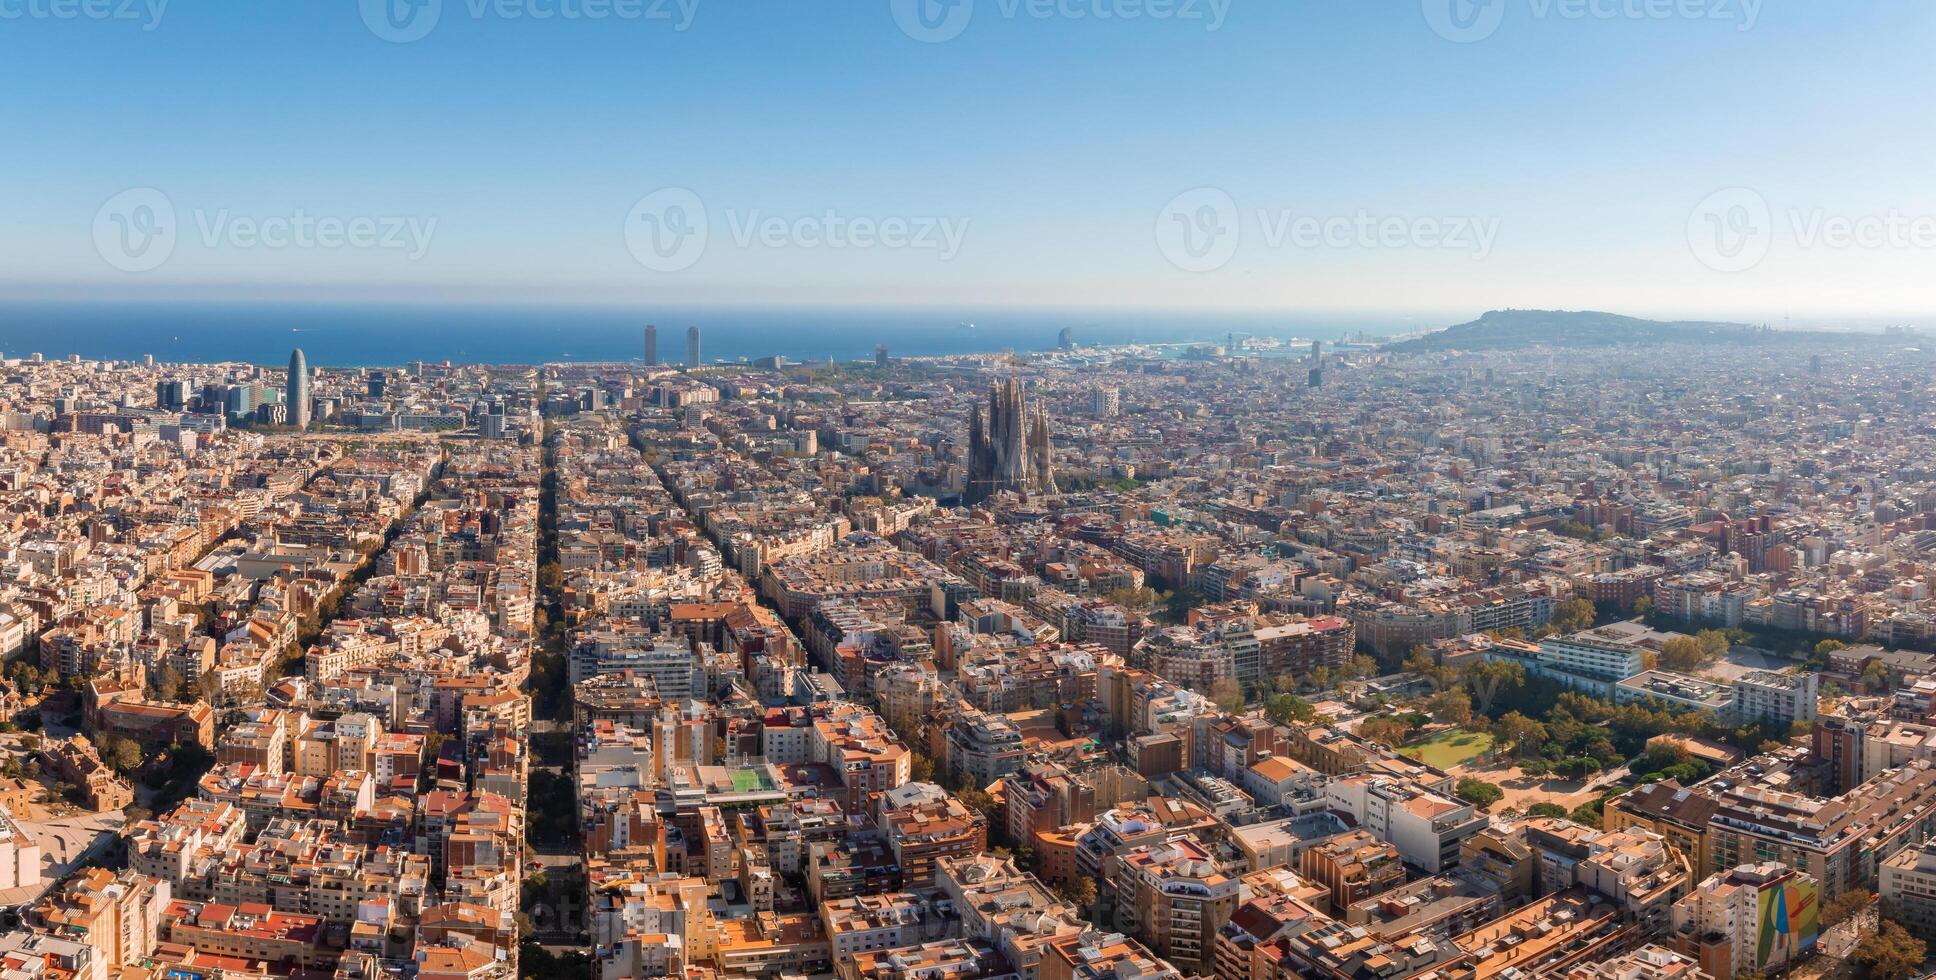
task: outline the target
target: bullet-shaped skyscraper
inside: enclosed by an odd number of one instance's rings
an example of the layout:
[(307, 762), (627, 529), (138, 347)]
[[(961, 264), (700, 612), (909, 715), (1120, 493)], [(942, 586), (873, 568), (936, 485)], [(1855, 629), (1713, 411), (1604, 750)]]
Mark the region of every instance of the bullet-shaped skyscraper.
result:
[(305, 355), (302, 349), (296, 348), (290, 357), (285, 394), (288, 423), (297, 428), (306, 428), (310, 420), (309, 374)]
[(700, 329), (695, 325), (689, 327), (687, 334), (687, 348), (686, 367), (690, 369), (699, 367), (701, 363), (701, 340)]
[(658, 366), (657, 330), (655, 325), (646, 325), (644, 339), (644, 354), (645, 364), (648, 368)]

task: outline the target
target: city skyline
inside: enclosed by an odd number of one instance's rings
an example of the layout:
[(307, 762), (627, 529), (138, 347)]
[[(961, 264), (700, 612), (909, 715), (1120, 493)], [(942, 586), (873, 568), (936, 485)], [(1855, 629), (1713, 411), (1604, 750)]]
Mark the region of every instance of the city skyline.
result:
[(15, 190), (0, 228), (0, 980), (1936, 980), (1936, 222), (1933, 5), (1735, 0), (401, 0), (189, 5), (168, 0), (0, 0), (1, 184)]

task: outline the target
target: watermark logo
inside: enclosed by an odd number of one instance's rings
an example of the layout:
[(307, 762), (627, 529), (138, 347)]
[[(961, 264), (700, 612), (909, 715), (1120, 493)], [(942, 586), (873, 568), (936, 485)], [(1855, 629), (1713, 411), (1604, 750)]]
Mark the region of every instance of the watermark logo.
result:
[(1177, 269), (1193, 273), (1213, 272), (1230, 264), (1245, 241), (1254, 239), (1266, 250), (1382, 250), (1415, 249), (1465, 252), (1476, 261), (1488, 258), (1497, 241), (1501, 220), (1471, 215), (1414, 215), (1382, 214), (1360, 208), (1349, 213), (1324, 215), (1305, 213), (1293, 208), (1260, 208), (1247, 212), (1225, 191), (1210, 186), (1187, 191), (1172, 199), (1159, 210), (1154, 230), (1159, 252)]
[(966, 30), (974, 15), (975, 0), (890, 0), (894, 21), (907, 36), (923, 43), (942, 43), (958, 37)]
[(1159, 250), (1171, 264), (1186, 272), (1200, 273), (1214, 271), (1226, 265), (1234, 258), (1241, 243), (1242, 233), (1238, 208), (1231, 195), (1219, 188), (1203, 187), (1183, 192), (1164, 205), (1156, 217), (1155, 234)]
[(1776, 211), (1759, 191), (1745, 187), (1729, 187), (1708, 195), (1689, 212), (1686, 229), (1690, 249), (1699, 263), (1715, 272), (1740, 273), (1757, 267), (1767, 258), (1778, 241), (1797, 250), (1936, 251), (1936, 215), (1907, 213), (1897, 208), (1862, 214), (1831, 213), (1827, 209), (1791, 207)]
[[(763, 210), (730, 208), (717, 212), (726, 243), (735, 249), (932, 252), (942, 261), (951, 261), (962, 251), (972, 219), (938, 216), (856, 215), (829, 208), (817, 213), (786, 215), (769, 213)], [(687, 270), (703, 259), (713, 238), (713, 212), (691, 189), (665, 188), (642, 197), (627, 214), (625, 232), (626, 247), (640, 266), (656, 272), (671, 273)]]
[(625, 238), (628, 249), (640, 265), (655, 272), (670, 273), (682, 271), (695, 265), (705, 255), (710, 235), (708, 216), (703, 200), (694, 192), (684, 188), (666, 188), (647, 194), (634, 204), (626, 219)]
[(184, 242), (198, 243), (204, 249), (333, 251), (358, 250), (403, 252), (408, 261), (418, 261), (428, 253), (437, 228), (437, 219), (408, 216), (345, 216), (313, 215), (300, 208), (285, 214), (238, 214), (228, 209), (196, 208), (189, 212), (193, 235), (184, 236), (176, 208), (168, 196), (155, 188), (136, 188), (119, 193), (101, 205), (91, 228), (97, 253), (114, 269), (130, 273), (150, 272), (168, 262)]
[(143, 273), (159, 267), (171, 257), (176, 247), (178, 231), (175, 207), (166, 194), (154, 188), (143, 187), (126, 190), (107, 200), (97, 212), (92, 225), (93, 238), (97, 252), (112, 268), (129, 273)]
[[(597, 22), (613, 21), (669, 23), (677, 33), (689, 30), (696, 18), (700, 0), (452, 0), (460, 6), (462, 14), (473, 20)], [(435, 30), (442, 17), (445, 0), (358, 0), (362, 19), (372, 34), (385, 41), (401, 44), (422, 40)]]
[(135, 23), (145, 32), (152, 31), (159, 26), (166, 12), (169, 0), (0, 0), (0, 21), (28, 20), (83, 21)]
[(443, 0), (359, 0), (360, 13), (365, 24), (376, 37), (387, 42), (399, 44), (415, 42), (429, 35), (436, 27), (441, 17)]
[(1464, 44), (1486, 40), (1499, 30), (1510, 12), (1514, 17), (1532, 20), (1662, 22), (1677, 21), (1733, 24), (1737, 31), (1751, 31), (1758, 22), (1763, 0), (1421, 0), (1421, 10), (1428, 27), (1444, 40)]
[[(1147, 20), (1199, 24), (1207, 33), (1219, 31), (1225, 23), (1233, 0), (980, 0), (993, 5), (994, 15), (1003, 20), (1053, 20), (1110, 22)], [(978, 0), (888, 0), (893, 19), (906, 36), (924, 43), (942, 43), (962, 36), (976, 15)]]
[(1686, 230), (1688, 243), (1696, 259), (1709, 268), (1721, 272), (1742, 272), (1757, 266), (1767, 255), (1773, 242), (1775, 225), (1769, 203), (1758, 191), (1744, 187), (1731, 187), (1716, 191), (1697, 204), (1688, 216)]
[(1421, 0), (1422, 15), (1433, 31), (1441, 37), (1455, 43), (1472, 43), (1486, 39), (1497, 31), (1504, 19), (1507, 0)]

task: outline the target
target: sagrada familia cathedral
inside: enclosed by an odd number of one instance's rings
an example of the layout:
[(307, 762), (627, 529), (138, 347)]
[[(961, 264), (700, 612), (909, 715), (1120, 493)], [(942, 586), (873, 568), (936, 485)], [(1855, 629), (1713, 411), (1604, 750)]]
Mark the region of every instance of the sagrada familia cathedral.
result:
[(1012, 377), (991, 386), (986, 414), (978, 405), (970, 419), (969, 464), (962, 500), (967, 504), (978, 503), (1004, 490), (1026, 495), (1058, 492), (1054, 478), (1047, 412), (1039, 408), (1028, 411), (1019, 382)]

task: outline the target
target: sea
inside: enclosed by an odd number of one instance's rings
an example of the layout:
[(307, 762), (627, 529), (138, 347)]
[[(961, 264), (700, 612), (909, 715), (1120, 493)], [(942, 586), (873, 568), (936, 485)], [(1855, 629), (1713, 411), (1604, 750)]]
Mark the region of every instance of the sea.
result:
[(687, 326), (700, 326), (702, 360), (709, 365), (780, 356), (792, 362), (869, 360), (882, 343), (897, 357), (1052, 351), (1065, 327), (1078, 346), (1220, 343), (1233, 338), (1273, 338), (1287, 343), (1385, 337), (1443, 326), (1457, 319), (1425, 319), (1412, 315), (987, 308), (667, 307), (322, 303), (80, 301), (0, 300), (0, 357), (79, 355), (94, 360), (137, 360), (151, 354), (158, 362), (284, 364), (293, 348), (301, 347), (312, 367), (396, 366), (415, 360), (461, 364), (517, 364), (642, 361), (644, 325), (657, 324), (659, 359), (670, 364), (684, 361)]

